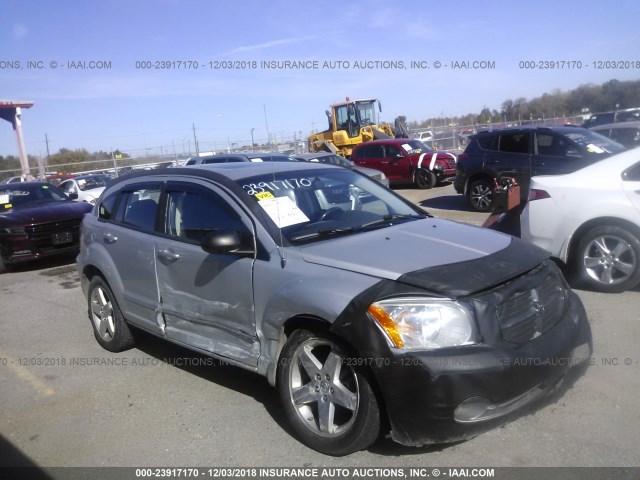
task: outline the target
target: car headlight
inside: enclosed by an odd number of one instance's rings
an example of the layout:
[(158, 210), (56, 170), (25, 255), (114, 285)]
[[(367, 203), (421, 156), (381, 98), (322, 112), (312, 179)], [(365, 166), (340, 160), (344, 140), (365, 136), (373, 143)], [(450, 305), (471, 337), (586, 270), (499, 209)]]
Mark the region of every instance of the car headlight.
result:
[(385, 334), (391, 346), (398, 348), (411, 349), (435, 349), (454, 346), (468, 345), (476, 343), (476, 332), (474, 319), (472, 313), (462, 304), (447, 300), (441, 300), (426, 298), (396, 298), (375, 302), (369, 306), (368, 312)]
[(97, 201), (97, 198), (92, 198), (88, 200), (88, 204), (89, 202), (91, 205), (95, 205)]

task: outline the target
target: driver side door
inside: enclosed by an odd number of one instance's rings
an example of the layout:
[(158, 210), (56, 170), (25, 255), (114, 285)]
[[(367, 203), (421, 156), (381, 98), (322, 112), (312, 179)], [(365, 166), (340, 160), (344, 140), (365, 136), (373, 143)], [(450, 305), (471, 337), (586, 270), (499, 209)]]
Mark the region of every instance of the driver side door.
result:
[[(156, 239), (157, 274), (161, 313), (167, 337), (200, 350), (213, 353), (252, 366), (256, 366), (259, 352), (254, 313), (253, 288), (253, 267), (255, 256), (253, 224), (247, 215), (226, 192), (209, 184), (190, 182), (167, 182), (163, 198), (164, 216), (163, 236)], [(205, 252), (201, 247), (201, 240), (207, 233), (216, 230), (237, 230), (251, 254), (213, 254)]]

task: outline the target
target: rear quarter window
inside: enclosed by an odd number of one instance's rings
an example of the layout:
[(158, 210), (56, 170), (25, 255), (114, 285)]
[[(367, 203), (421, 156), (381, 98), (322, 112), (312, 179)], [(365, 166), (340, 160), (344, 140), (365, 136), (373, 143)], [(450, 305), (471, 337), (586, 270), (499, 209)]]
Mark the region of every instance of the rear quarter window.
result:
[(497, 135), (492, 135), (480, 135), (477, 137), (477, 141), (481, 148), (487, 150), (497, 150)]

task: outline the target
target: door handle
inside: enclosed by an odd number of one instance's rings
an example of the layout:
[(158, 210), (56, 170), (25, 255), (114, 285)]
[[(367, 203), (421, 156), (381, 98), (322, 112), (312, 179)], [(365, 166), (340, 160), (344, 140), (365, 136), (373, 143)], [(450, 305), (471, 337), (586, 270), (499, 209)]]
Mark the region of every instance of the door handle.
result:
[(494, 160), (489, 160), (485, 163), (490, 164), (498, 164), (499, 162), (498, 160), (492, 159)]
[(172, 250), (173, 249), (161, 249), (157, 251), (157, 256), (162, 259), (172, 262), (178, 260), (180, 257), (180, 255)]
[(114, 235), (109, 233), (105, 233), (103, 238), (105, 243), (108, 244), (112, 244), (116, 242), (117, 241), (117, 237)]

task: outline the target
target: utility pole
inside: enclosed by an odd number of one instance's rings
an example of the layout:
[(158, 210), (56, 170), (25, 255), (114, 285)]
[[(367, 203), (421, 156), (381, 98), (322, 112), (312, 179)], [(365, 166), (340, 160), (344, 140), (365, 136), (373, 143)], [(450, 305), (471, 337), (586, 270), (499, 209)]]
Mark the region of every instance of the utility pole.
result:
[(251, 150), (255, 149), (254, 148), (254, 132), (255, 128), (252, 128), (251, 131)]
[(113, 147), (111, 147), (111, 155), (113, 163), (114, 169), (114, 174), (116, 178), (118, 175), (118, 173), (116, 161), (114, 153)]
[(271, 150), (271, 138), (270, 136), (268, 122), (266, 109), (266, 105), (263, 104), (263, 108), (264, 112), (267, 135), (269, 146), (270, 152)]
[(192, 124), (193, 130), (194, 142), (196, 154), (196, 156), (199, 156), (199, 148), (197, 140), (196, 133), (195, 125), (194, 123)]
[(48, 137), (46, 133), (45, 134), (45, 140), (47, 153), (47, 157), (46, 166), (49, 167), (50, 165), (50, 159), (49, 142)]

